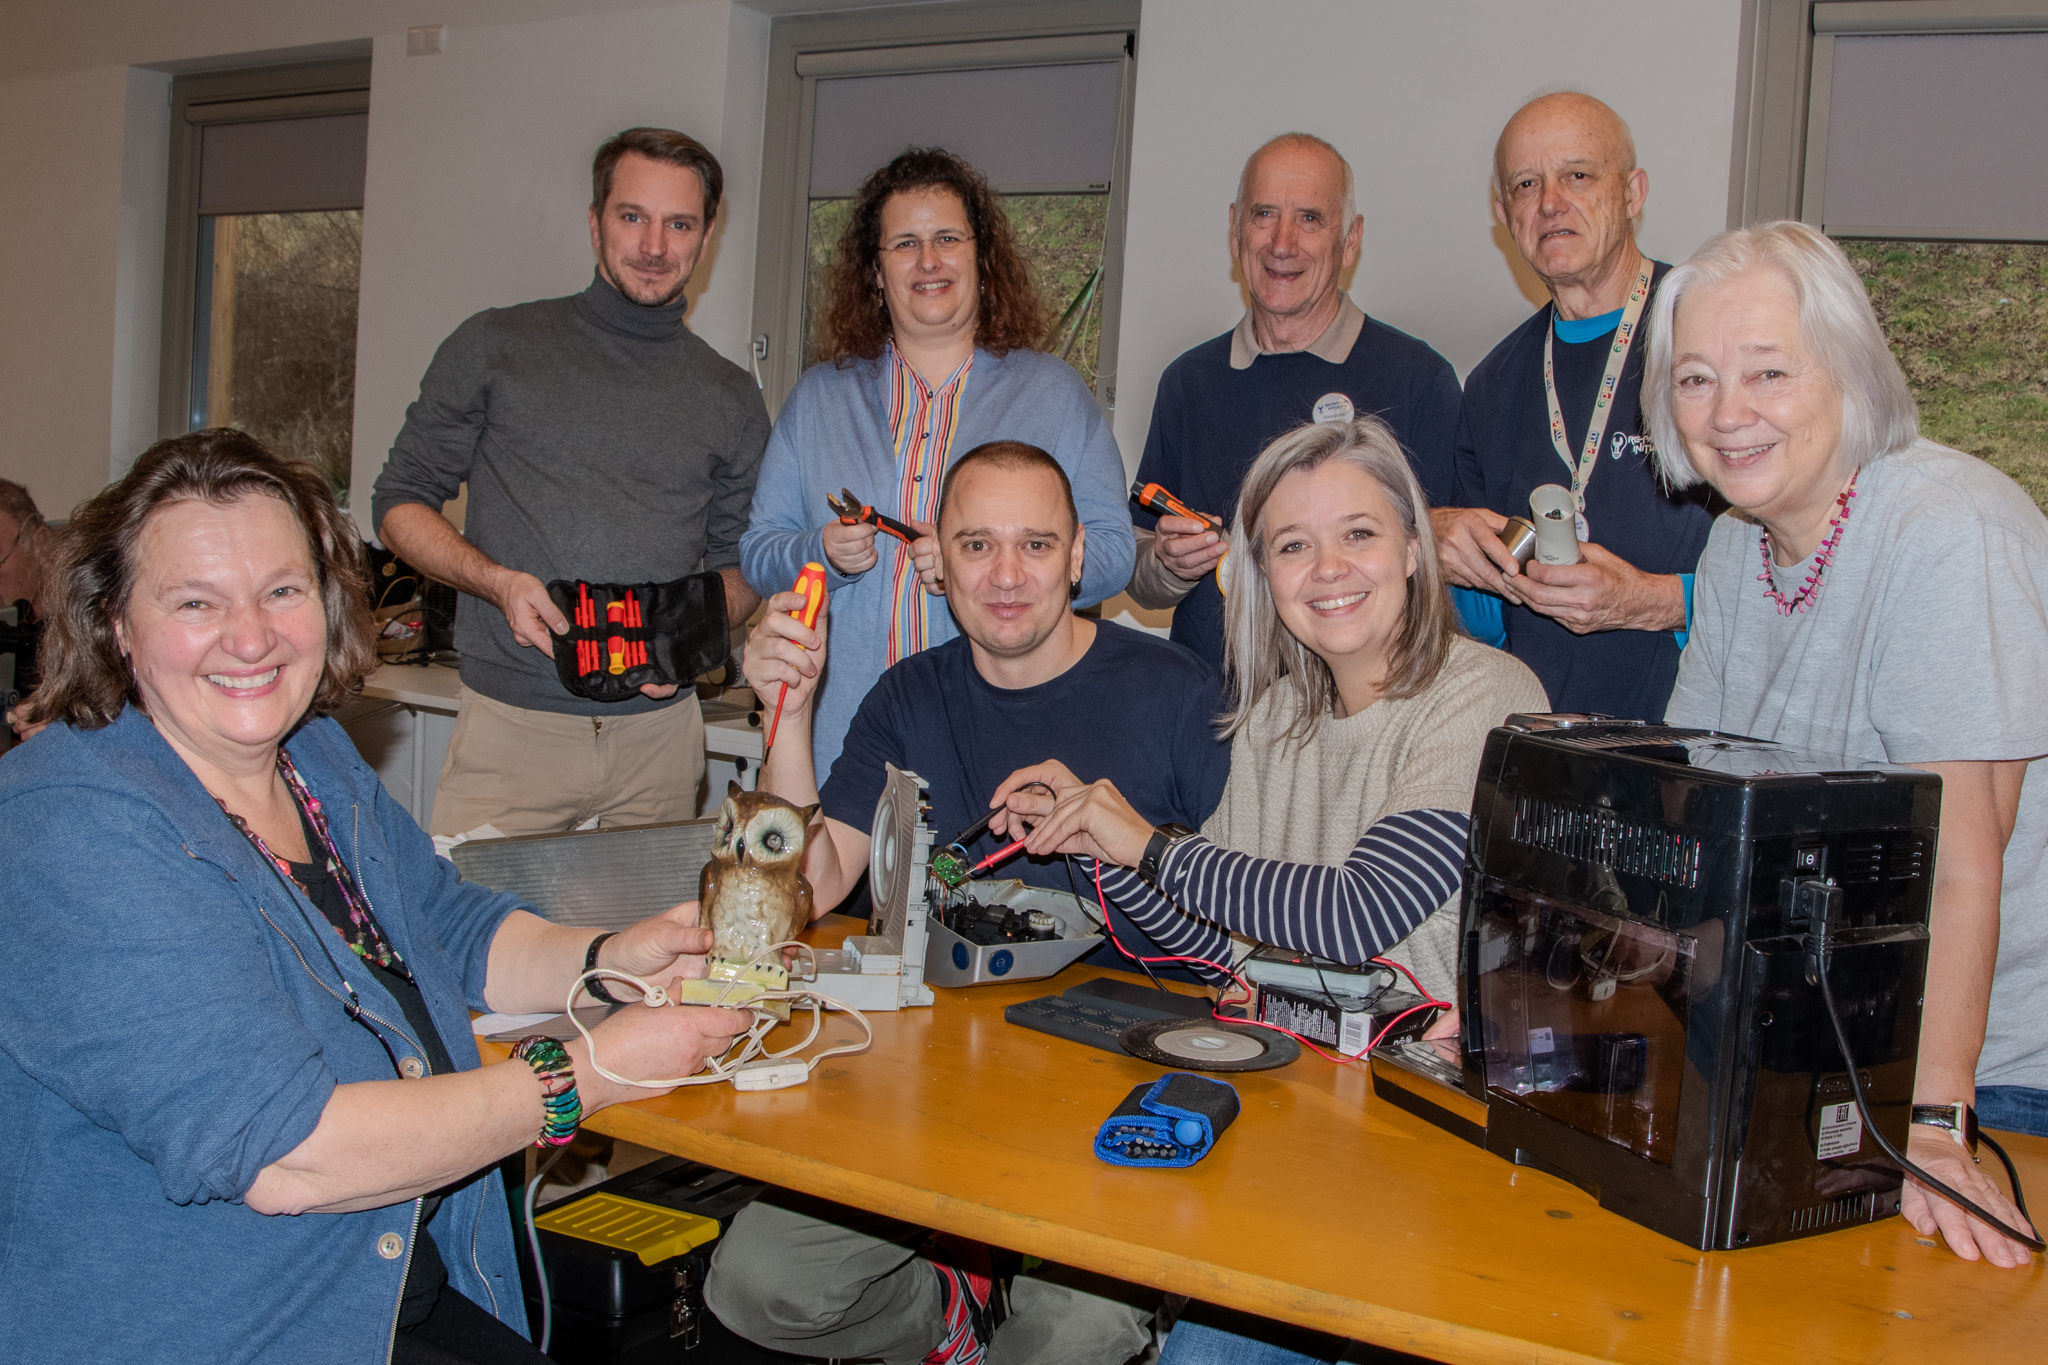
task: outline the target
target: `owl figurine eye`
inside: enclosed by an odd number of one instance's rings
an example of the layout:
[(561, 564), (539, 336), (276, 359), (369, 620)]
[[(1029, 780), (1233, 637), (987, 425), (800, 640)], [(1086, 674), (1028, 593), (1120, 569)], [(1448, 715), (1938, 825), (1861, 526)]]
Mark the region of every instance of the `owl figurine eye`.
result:
[(756, 861), (764, 863), (776, 863), (795, 856), (802, 851), (804, 840), (803, 818), (796, 809), (771, 807), (756, 814), (748, 824), (745, 833), (746, 854)]

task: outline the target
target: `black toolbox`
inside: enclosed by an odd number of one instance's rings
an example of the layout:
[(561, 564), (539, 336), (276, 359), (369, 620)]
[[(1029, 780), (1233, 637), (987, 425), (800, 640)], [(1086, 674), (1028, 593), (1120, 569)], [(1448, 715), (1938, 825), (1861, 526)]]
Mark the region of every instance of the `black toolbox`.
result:
[[(535, 1219), (553, 1307), (550, 1357), (564, 1365), (765, 1365), (799, 1358), (762, 1350), (728, 1332), (704, 1307), (703, 1284), (716, 1237), (766, 1186), (731, 1173), (668, 1156), (550, 1204)], [(527, 1279), (527, 1311), (537, 1334), (542, 1308), (530, 1273)]]

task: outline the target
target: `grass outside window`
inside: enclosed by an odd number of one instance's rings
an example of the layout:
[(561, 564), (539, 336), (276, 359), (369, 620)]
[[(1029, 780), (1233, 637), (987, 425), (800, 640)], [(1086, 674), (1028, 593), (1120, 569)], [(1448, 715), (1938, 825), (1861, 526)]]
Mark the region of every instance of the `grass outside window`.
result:
[(1866, 285), (1878, 318), (1919, 404), (1921, 431), (1932, 440), (1981, 457), (2012, 478), (2042, 507), (2048, 510), (2048, 244), (1851, 240), (1840, 243)]

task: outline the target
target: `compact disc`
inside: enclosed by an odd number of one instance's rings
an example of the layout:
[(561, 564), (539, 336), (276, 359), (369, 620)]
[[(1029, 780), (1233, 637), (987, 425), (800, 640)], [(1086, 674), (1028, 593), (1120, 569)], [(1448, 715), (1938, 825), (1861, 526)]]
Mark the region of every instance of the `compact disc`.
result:
[(1124, 1029), (1119, 1040), (1125, 1051), (1137, 1058), (1173, 1067), (1202, 1071), (1227, 1072), (1259, 1071), (1284, 1065), (1298, 1058), (1300, 1050), (1294, 1040), (1272, 1030), (1211, 1020), (1163, 1019), (1137, 1022)]

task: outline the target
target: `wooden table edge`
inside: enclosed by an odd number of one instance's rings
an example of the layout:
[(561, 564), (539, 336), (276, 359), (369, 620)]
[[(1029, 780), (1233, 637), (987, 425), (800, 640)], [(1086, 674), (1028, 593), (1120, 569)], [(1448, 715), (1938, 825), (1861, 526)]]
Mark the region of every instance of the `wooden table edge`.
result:
[(807, 1194), (1167, 1292), (1454, 1365), (1582, 1365), (1603, 1359), (1316, 1291), (1261, 1276), (1221, 1270), (1204, 1261), (1069, 1228), (686, 1125), (624, 1103), (586, 1119), (585, 1128)]

